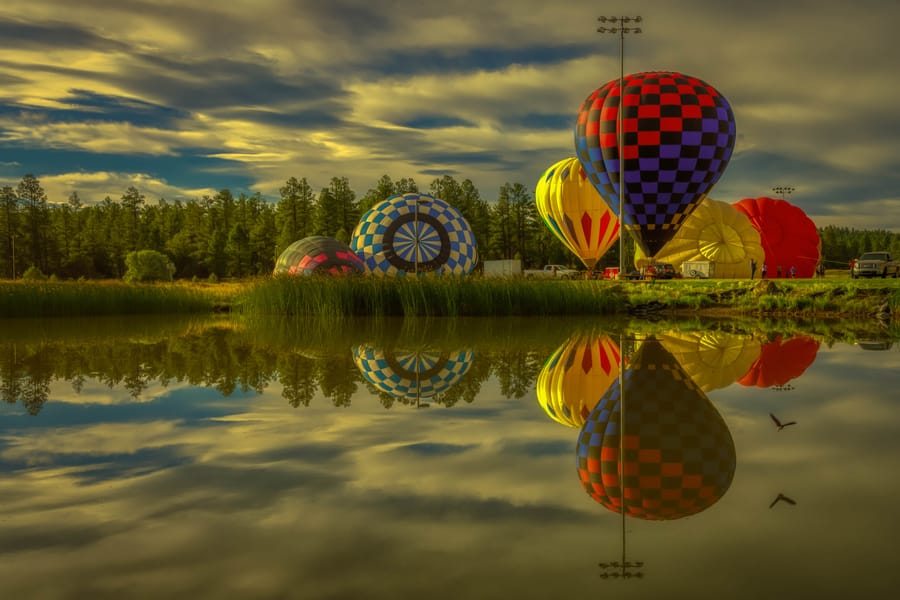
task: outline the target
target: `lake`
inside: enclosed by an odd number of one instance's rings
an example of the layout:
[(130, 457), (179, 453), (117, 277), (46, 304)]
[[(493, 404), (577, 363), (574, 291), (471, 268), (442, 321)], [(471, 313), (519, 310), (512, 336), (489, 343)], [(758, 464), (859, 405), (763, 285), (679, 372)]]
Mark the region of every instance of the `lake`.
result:
[(900, 495), (900, 342), (873, 325), (740, 321), (630, 322), (578, 319), (320, 322), (169, 317), (0, 321), (0, 598), (603, 598), (883, 598), (900, 586), (896, 547), (900, 526), (895, 502)]

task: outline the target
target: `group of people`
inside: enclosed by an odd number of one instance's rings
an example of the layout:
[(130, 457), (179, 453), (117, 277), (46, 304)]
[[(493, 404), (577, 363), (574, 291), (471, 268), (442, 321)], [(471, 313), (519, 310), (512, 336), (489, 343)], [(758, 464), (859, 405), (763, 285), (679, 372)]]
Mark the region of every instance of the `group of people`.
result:
[[(757, 262), (752, 258), (750, 261), (751, 279), (754, 279), (757, 268)], [(768, 274), (768, 268), (765, 262), (761, 266), (760, 272), (762, 279), (766, 279)], [(792, 265), (789, 270), (789, 274), (790, 278), (796, 278), (797, 271), (796, 267)], [(782, 278), (782, 265), (778, 265), (776, 269), (777, 278)]]

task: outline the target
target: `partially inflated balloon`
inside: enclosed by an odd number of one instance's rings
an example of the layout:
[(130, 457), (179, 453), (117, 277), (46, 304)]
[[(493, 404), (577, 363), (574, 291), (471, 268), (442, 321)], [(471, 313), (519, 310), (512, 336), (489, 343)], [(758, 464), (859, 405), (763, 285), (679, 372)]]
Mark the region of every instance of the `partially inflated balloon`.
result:
[(579, 257), (588, 269), (592, 268), (618, 238), (619, 224), (614, 214), (587, 178), (584, 170), (576, 158), (572, 157), (556, 163), (545, 172), (536, 186), (535, 200), (539, 213), (550, 230), (575, 254)]
[(803, 210), (784, 200), (766, 197), (742, 199), (733, 206), (745, 214), (759, 233), (764, 251), (768, 277), (777, 277), (777, 267), (782, 266), (782, 276), (788, 277), (792, 266), (797, 268), (797, 277), (809, 278), (814, 276), (816, 265), (820, 259), (821, 245), (816, 226)]
[(337, 275), (342, 274), (362, 274), (365, 270), (361, 259), (350, 249), (348, 245), (336, 239), (323, 236), (311, 236), (297, 241), (288, 246), (280, 255), (276, 262), (273, 274), (277, 275), (281, 274), (302, 275), (325, 274)]
[(575, 128), (576, 153), (590, 180), (618, 217), (621, 167), (620, 154), (624, 161), (626, 190), (624, 206), (625, 215), (619, 217), (625, 228), (631, 231), (647, 256), (654, 257), (671, 238), (704, 194), (708, 193), (721, 175), (731, 157), (736, 135), (734, 115), (728, 101), (715, 89), (700, 79), (674, 72), (649, 72), (624, 76), (623, 151), (618, 148), (617, 121), (621, 95), (617, 78), (594, 91), (584, 102), (579, 112)]
[(705, 392), (731, 385), (739, 378), (745, 375), (750, 367), (760, 356), (761, 346), (759, 341), (752, 337), (716, 330), (692, 332), (680, 332), (674, 331), (660, 336), (661, 343), (670, 352), (693, 381)]
[(378, 275), (399, 276), (416, 273), (431, 273), (453, 275), (465, 275), (471, 273), (478, 261), (476, 241), (470, 225), (458, 210), (443, 200), (424, 194), (411, 193), (391, 197), (377, 204), (364, 214), (353, 233), (350, 246), (362, 260), (368, 272)]
[[(656, 256), (654, 261), (672, 264), (677, 272), (681, 272), (681, 263), (693, 261), (706, 261), (714, 263), (714, 276), (718, 278), (749, 278), (751, 274), (751, 259), (761, 266), (766, 257), (760, 241), (760, 235), (747, 216), (729, 203), (717, 201), (705, 196), (674, 236)], [(639, 268), (651, 262), (638, 248), (635, 255), (635, 266)]]

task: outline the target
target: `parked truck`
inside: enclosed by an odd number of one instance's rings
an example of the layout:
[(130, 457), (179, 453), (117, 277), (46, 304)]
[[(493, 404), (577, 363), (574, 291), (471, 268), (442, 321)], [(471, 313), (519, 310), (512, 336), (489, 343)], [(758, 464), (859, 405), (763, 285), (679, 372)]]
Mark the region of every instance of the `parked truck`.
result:
[(877, 251), (863, 253), (859, 258), (855, 259), (851, 268), (851, 278), (855, 279), (862, 277), (880, 277), (884, 278), (890, 276), (896, 278), (900, 275), (900, 261), (895, 260), (890, 252), (884, 251)]
[(527, 278), (555, 278), (571, 279), (579, 277), (579, 271), (570, 268), (564, 265), (554, 264), (547, 264), (542, 269), (532, 270), (524, 270), (523, 275)]

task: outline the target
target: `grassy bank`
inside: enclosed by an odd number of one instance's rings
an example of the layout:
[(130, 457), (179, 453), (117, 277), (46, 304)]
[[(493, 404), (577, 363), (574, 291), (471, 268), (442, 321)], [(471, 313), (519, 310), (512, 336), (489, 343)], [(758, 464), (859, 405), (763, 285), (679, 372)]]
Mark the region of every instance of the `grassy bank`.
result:
[(32, 281), (0, 281), (0, 317), (53, 317), (119, 315), (199, 313), (212, 312), (230, 301), (227, 295), (191, 284), (132, 284), (119, 281), (36, 282)]
[(578, 281), (470, 278), (417, 279), (280, 277), (233, 283), (128, 284), (121, 282), (44, 282), (0, 281), (0, 317), (53, 317), (107, 315), (196, 313), (230, 311), (246, 315), (314, 316), (335, 319), (357, 316), (495, 317), (516, 316), (613, 315), (620, 314), (640, 317), (697, 315), (765, 317), (859, 317), (900, 318), (900, 280), (852, 280), (845, 278), (752, 281), (746, 280), (677, 280), (649, 282)]

